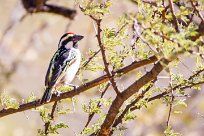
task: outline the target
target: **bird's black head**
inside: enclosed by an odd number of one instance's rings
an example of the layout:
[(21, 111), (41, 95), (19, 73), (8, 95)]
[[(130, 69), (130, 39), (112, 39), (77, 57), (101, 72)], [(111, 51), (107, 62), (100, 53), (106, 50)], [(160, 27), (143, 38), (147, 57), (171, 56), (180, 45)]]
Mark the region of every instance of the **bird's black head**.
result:
[(81, 40), (81, 38), (82, 40), (84, 36), (74, 34), (73, 32), (67, 32), (69, 33), (65, 33), (60, 39), (60, 41), (58, 45), (58, 48), (63, 47), (68, 48), (75, 47), (73, 48), (78, 48), (78, 46), (77, 42)]

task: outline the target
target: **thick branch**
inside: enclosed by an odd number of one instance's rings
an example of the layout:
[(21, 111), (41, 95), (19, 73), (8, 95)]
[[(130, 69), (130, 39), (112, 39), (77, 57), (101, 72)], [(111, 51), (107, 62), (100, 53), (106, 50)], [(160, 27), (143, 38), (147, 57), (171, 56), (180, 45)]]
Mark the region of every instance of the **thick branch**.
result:
[[(152, 69), (151, 71), (147, 73), (142, 77), (131, 85), (125, 90), (123, 91), (121, 95), (117, 95), (110, 108), (109, 109), (108, 113), (105, 120), (104, 121), (101, 127), (101, 129), (98, 135), (101, 136), (106, 136), (110, 134), (110, 130), (111, 126), (113, 123), (116, 117), (119, 112), (119, 110), (124, 102), (126, 100), (134, 94), (139, 91), (139, 89), (147, 83), (157, 78), (158, 74), (162, 71), (164, 67), (161, 63), (162, 62), (158, 62)], [(164, 61), (167, 66), (169, 62), (168, 60), (167, 60), (162, 60), (163, 63)]]
[(39, 10), (38, 12), (45, 12), (52, 13), (56, 14), (61, 15), (70, 19), (74, 19), (74, 17), (75, 17), (77, 12), (76, 11), (76, 10), (71, 9), (64, 7), (54, 5), (46, 4), (45, 10), (40, 10), (42, 11)]
[[(53, 96), (49, 103), (63, 99), (68, 98), (70, 98), (83, 92), (88, 90), (88, 89), (92, 88), (109, 80), (107, 75), (105, 75), (84, 84), (76, 89), (69, 92), (62, 93), (60, 96), (53, 95)], [(114, 71), (114, 75), (118, 75), (125, 74), (135, 69), (143, 66), (146, 65), (156, 62), (157, 60), (156, 56), (153, 56), (148, 59), (147, 59), (137, 62), (136, 61), (129, 65), (115, 72)], [(0, 117), (2, 117), (15, 113), (24, 111), (30, 109), (38, 107), (42, 105), (41, 103), (40, 105), (40, 99), (37, 100), (32, 102), (31, 102), (20, 105), (18, 109), (2, 109), (0, 112)]]
[[(120, 115), (114, 122), (114, 123), (112, 127), (114, 128), (115, 127), (120, 123), (122, 123), (122, 120), (125, 115), (130, 109), (132, 107), (140, 100), (144, 97), (147, 92), (152, 88), (153, 84), (156, 80), (153, 80), (151, 84), (143, 91), (142, 92), (142, 93), (137, 96), (139, 97), (136, 97), (134, 101), (127, 105), (126, 107)], [(112, 128), (111, 132), (111, 136), (114, 130)]]

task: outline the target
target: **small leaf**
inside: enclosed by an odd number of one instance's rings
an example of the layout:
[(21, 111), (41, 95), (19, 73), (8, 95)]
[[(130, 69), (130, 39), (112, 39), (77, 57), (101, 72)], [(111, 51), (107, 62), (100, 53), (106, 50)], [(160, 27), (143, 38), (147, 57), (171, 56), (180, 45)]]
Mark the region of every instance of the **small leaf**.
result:
[(5, 109), (11, 109), (9, 108), (14, 109), (18, 109), (19, 108), (19, 104), (16, 99), (12, 98), (4, 92), (5, 93), (2, 93), (0, 97), (2, 106), (5, 106)]
[(174, 111), (175, 114), (182, 114), (184, 112), (180, 111)]
[(71, 112), (71, 110), (69, 109), (65, 109), (67, 110), (62, 110), (58, 111), (58, 114), (67, 114)]

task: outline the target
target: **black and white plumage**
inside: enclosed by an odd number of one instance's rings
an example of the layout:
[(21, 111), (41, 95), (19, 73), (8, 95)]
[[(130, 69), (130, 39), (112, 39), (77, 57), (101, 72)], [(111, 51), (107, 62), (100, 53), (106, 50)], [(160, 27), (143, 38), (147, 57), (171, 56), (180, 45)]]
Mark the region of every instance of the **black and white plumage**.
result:
[(84, 38), (82, 37), (84, 36), (73, 34), (75, 33), (70, 32), (68, 33), (67, 33), (62, 36), (58, 45), (58, 49), (52, 58), (49, 65), (45, 79), (45, 83), (46, 89), (40, 103), (42, 104), (43, 103), (47, 102), (51, 99), (52, 93), (53, 88), (56, 87), (57, 84), (69, 84), (74, 78), (80, 66), (81, 54), (78, 48), (78, 44), (77, 42)]

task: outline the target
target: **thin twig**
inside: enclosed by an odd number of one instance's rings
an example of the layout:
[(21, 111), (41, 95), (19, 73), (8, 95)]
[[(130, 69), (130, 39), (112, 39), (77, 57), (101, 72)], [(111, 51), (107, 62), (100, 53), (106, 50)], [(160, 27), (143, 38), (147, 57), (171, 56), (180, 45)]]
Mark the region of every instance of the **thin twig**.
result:
[(204, 54), (191, 50), (188, 51), (188, 52), (194, 55), (200, 56), (204, 61)]
[(47, 135), (49, 132), (49, 128), (52, 120), (54, 120), (54, 113), (57, 106), (57, 102), (59, 101), (55, 101), (53, 105), (52, 110), (50, 116), (50, 120), (47, 122), (46, 122), (44, 126), (45, 126), (45, 131), (43, 132)]
[[(83, 67), (87, 66), (90, 61), (100, 52), (100, 49), (97, 51), (90, 57), (88, 59), (86, 62), (85, 61), (83, 65), (82, 63), (82, 67)], [(120, 31), (129, 23), (124, 24), (116, 33), (116, 37), (120, 32)], [(95, 24), (93, 23), (94, 29), (97, 36), (97, 30)]]
[(118, 36), (122, 30), (124, 28), (129, 24), (127, 23), (126, 23), (122, 25), (120, 29), (116, 32), (115, 36)]
[[(181, 47), (181, 44), (179, 42), (172, 38), (170, 38), (160, 32), (156, 31), (154, 31), (154, 35), (155, 34), (168, 41), (172, 41), (170, 42), (175, 43), (179, 46), (177, 47)], [(204, 54), (196, 52), (197, 51), (190, 50), (186, 50), (191, 54), (196, 55), (202, 58), (203, 60), (204, 58)]]
[(202, 22), (204, 22), (204, 19), (201, 13), (194, 4), (193, 1), (194, 0), (190, 0), (192, 6), (197, 13)]
[(101, 30), (102, 32), (101, 25), (101, 21), (102, 21), (101, 19), (97, 19), (91, 16), (90, 17), (96, 22), (97, 26), (97, 38), (100, 49), (102, 56), (104, 64), (105, 70), (105, 71), (107, 74), (109, 78), (113, 88), (118, 96), (120, 93), (120, 92), (113, 77), (114, 76), (110, 74), (113, 72), (110, 72), (108, 66), (109, 68), (109, 64), (106, 58), (105, 49), (104, 45), (102, 44), (101, 37)]
[(67, 32), (71, 26), (73, 22), (71, 19), (67, 24), (65, 28), (65, 33), (67, 33)]
[(197, 76), (201, 73), (204, 72), (204, 68), (199, 70), (194, 74), (195, 75), (190, 76), (188, 80), (193, 80), (193, 78)]
[[(167, 95), (167, 94), (170, 92), (167, 91), (163, 92), (150, 98), (144, 99), (148, 102), (149, 102), (160, 99)], [(193, 84), (189, 86), (185, 86), (185, 88), (184, 87), (180, 89), (185, 89), (193, 87), (194, 86), (199, 85), (204, 83), (204, 81), (200, 81), (202, 82), (198, 82), (197, 84)], [(136, 110), (137, 109), (141, 109), (141, 107), (137, 106), (135, 106), (131, 108), (130, 111)]]
[(140, 33), (139, 31), (140, 27), (136, 19), (134, 19), (134, 26), (133, 26), (135, 31), (134, 31), (137, 35), (142, 41), (144, 43), (155, 53), (153, 54), (158, 54), (157, 50), (151, 46), (149, 42), (144, 39), (146, 38), (143, 38), (143, 37)]
[(135, 21), (138, 21), (134, 19), (133, 22), (132, 28), (133, 36), (132, 34), (131, 44), (132, 50), (135, 50), (135, 45), (137, 40), (139, 40), (139, 36), (138, 36), (136, 31), (137, 27), (134, 25), (136, 25)]
[[(180, 97), (192, 97), (188, 94), (183, 94), (185, 95), (174, 95), (174, 98), (178, 97), (182, 98)], [(168, 94), (166, 95), (164, 96), (166, 97), (172, 97), (172, 96)]]
[(172, 111), (172, 108), (174, 100), (174, 91), (172, 85), (172, 81), (173, 83), (172, 78), (172, 77), (170, 73), (170, 70), (167, 71), (169, 71), (170, 81), (171, 97), (171, 101), (169, 105), (169, 110), (167, 120), (167, 127), (169, 127), (169, 124)]
[[(149, 102), (150, 102), (150, 101), (162, 98), (163, 96), (167, 96), (172, 97), (172, 95), (170, 96), (168, 95), (171, 90), (175, 91), (175, 90), (179, 89), (183, 90), (184, 89), (190, 88), (194, 86), (199, 85), (204, 83), (204, 81), (202, 81), (195, 83), (191, 82), (190, 84), (188, 81), (192, 80), (193, 78), (197, 76), (202, 72), (204, 71), (204, 69), (200, 70), (195, 73), (186, 80), (186, 82), (182, 83), (175, 86), (171, 89), (170, 90), (166, 90), (166, 91), (162, 93), (147, 99), (145, 100)], [(132, 107), (131, 110), (131, 111), (136, 109), (140, 109), (140, 107), (134, 106), (136, 107)], [(185, 97), (189, 97), (189, 95), (184, 95)], [(182, 97), (180, 96), (173, 96), (176, 97)], [(186, 85), (186, 83), (187, 81), (188, 83), (188, 85)]]
[(87, 61), (82, 64), (82, 67), (86, 67), (89, 63), (100, 51), (100, 49), (94, 53), (91, 57), (89, 57)]
[(179, 32), (178, 22), (176, 17), (174, 9), (173, 0), (169, 0), (169, 7), (170, 7), (173, 19), (173, 24), (175, 28), (176, 32)]
[[(90, 114), (89, 114), (87, 122), (83, 130), (88, 126), (95, 114), (95, 112), (94, 112)], [(108, 83), (105, 88), (101, 94), (100, 99), (103, 98), (104, 95), (108, 89), (110, 85), (110, 83)], [(99, 101), (97, 105), (97, 108), (100, 108), (101, 106), (101, 102)], [(83, 132), (82, 130), (81, 134)]]

